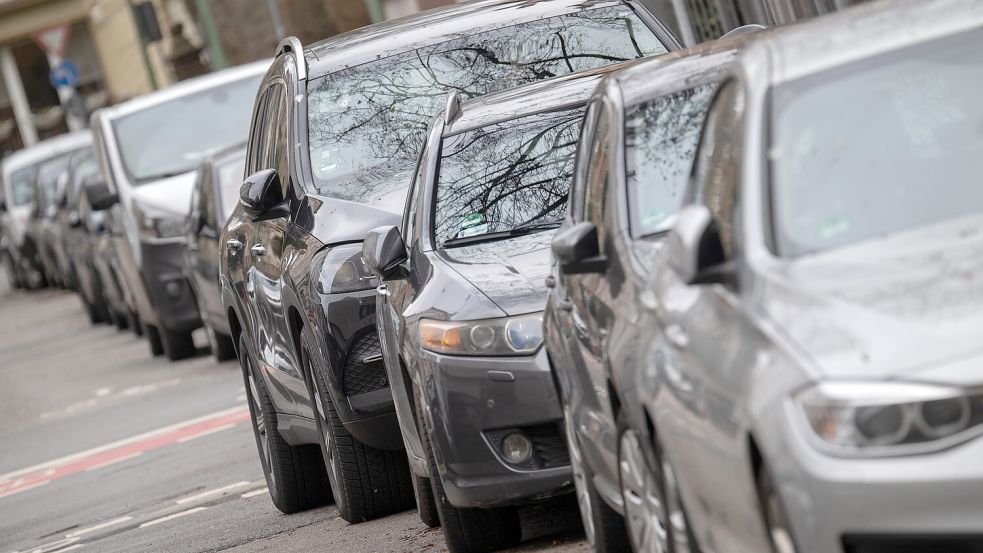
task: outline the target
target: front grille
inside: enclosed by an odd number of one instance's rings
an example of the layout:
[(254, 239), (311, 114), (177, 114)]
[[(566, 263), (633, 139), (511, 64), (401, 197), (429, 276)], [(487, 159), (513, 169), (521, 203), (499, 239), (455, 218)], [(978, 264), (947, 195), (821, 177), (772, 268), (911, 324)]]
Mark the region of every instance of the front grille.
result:
[(343, 388), (345, 395), (349, 397), (387, 388), (389, 384), (381, 354), (380, 342), (376, 331), (364, 335), (355, 341), (346, 358), (343, 375)]
[(943, 534), (935, 535), (926, 534), (922, 535), (905, 535), (847, 535), (843, 537), (843, 545), (846, 553), (983, 553), (983, 535), (947, 535)]
[(494, 430), (485, 432), (486, 438), (495, 451), (497, 456), (501, 456), (501, 444), (505, 437), (514, 432), (521, 432), (529, 438), (533, 445), (533, 456), (527, 461), (519, 465), (510, 465), (521, 469), (539, 470), (566, 466), (570, 464), (567, 444), (559, 422), (552, 422), (543, 424)]

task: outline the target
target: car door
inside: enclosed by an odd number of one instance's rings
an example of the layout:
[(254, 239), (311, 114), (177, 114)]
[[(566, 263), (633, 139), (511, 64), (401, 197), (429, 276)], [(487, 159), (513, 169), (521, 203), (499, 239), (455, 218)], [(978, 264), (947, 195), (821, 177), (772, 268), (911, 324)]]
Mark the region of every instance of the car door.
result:
[[(290, 220), (290, 210), (283, 207), (271, 209), (258, 217), (255, 223), (255, 234), (249, 246), (253, 261), (251, 277), (256, 297), (258, 354), (261, 362), (271, 370), (268, 374), (271, 394), (278, 408), (297, 414), (310, 415), (309, 395), (296, 351), (292, 343), (283, 296), (285, 285), (285, 256)], [(282, 197), (288, 198), (287, 188), (290, 184), (291, 174), (288, 160), (291, 112), (286, 82), (278, 79), (270, 83), (262, 162), (260, 169), (275, 169), (280, 179)]]

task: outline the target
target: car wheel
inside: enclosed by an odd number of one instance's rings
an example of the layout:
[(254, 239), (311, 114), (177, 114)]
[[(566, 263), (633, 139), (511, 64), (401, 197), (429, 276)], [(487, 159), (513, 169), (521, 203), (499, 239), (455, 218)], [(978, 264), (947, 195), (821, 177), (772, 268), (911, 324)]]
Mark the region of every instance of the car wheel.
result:
[(123, 330), (127, 329), (129, 325), (129, 321), (126, 315), (121, 313), (110, 307), (110, 311), (112, 322), (118, 330)]
[(798, 553), (792, 537), (791, 526), (781, 498), (767, 469), (762, 467), (758, 480), (759, 496), (763, 504), (764, 518), (774, 553)]
[(84, 308), (91, 324), (94, 325), (100, 324), (106, 322), (108, 315), (104, 310), (100, 310), (99, 306), (91, 303), (83, 296), (81, 296)]
[(316, 422), (321, 440), (320, 444), (332, 491), (341, 518), (350, 523), (362, 522), (413, 508), (414, 499), (408, 463), (404, 450), (388, 451), (372, 448), (358, 441), (346, 430), (337, 414), (331, 397), (327, 392), (327, 383), (323, 372), (314, 365), (307, 339), (302, 337), (301, 358), (311, 383), (311, 393)]
[(277, 431), (275, 410), (262, 377), (247, 349), (246, 339), (243, 334), (239, 340), (239, 361), (243, 374), (248, 406), (261, 463), (270, 496), (276, 508), (286, 515), (326, 504), (330, 497), (330, 489), (318, 446), (312, 445), (290, 446)]
[(569, 407), (564, 407), (564, 422), (576, 494), (586, 539), (596, 553), (608, 553), (626, 551), (630, 548), (624, 518), (615, 511), (600, 497), (593, 483), (593, 475), (584, 458), (579, 440), (574, 429), (574, 423)]
[(419, 408), (421, 404), (419, 391), (416, 396), (420, 425), (419, 432), (429, 466), (431, 487), (438, 516), (448, 548), (451, 553), (473, 553), (495, 551), (516, 546), (521, 542), (521, 526), (516, 507), (476, 508), (457, 508), (449, 502), (441, 481), (427, 426)]
[(163, 344), (161, 334), (156, 326), (147, 324), (149, 325), (144, 325), (144, 330), (150, 349), (151, 355), (155, 357), (163, 355), (165, 353)]
[[(135, 312), (128, 310), (126, 314), (127, 319), (129, 323), (129, 326), (133, 332), (136, 336), (140, 337), (144, 335), (144, 326)], [(159, 356), (160, 354), (154, 354)]]
[(412, 478), (414, 494), (420, 519), (427, 527), (434, 528), (441, 526), (430, 480), (430, 478), (420, 477), (413, 474)]
[(171, 361), (175, 361), (193, 357), (197, 352), (191, 332), (172, 332), (161, 328), (160, 333), (162, 343), (166, 357)]
[(203, 323), (205, 328), (210, 350), (214, 358), (221, 362), (236, 358), (236, 354), (233, 341), (230, 336), (216, 332), (212, 326), (207, 323)]
[(620, 430), (619, 445), (619, 468), (623, 498), (625, 506), (625, 518), (632, 549), (639, 553), (689, 553), (696, 550), (687, 519), (680, 500), (675, 472), (655, 441), (655, 467), (646, 461), (638, 433), (622, 421), (619, 425)]

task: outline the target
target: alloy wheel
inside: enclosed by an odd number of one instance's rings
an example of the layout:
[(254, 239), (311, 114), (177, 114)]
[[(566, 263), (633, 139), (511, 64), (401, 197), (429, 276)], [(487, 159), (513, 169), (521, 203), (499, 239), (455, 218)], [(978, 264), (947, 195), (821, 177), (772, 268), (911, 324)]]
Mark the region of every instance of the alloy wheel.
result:
[(588, 542), (593, 547), (596, 543), (596, 532), (593, 519), (593, 507), (590, 496), (589, 485), (584, 464), (583, 456), (575, 430), (574, 422), (569, 407), (564, 407), (564, 426), (567, 436), (572, 472), (573, 472), (575, 489), (585, 535)]
[(627, 430), (622, 434), (619, 444), (619, 469), (625, 508), (625, 517), (630, 539), (636, 552), (655, 553), (669, 553), (669, 510), (663, 493), (658, 484), (659, 475), (653, 473), (648, 468), (642, 453), (640, 441), (634, 430)]

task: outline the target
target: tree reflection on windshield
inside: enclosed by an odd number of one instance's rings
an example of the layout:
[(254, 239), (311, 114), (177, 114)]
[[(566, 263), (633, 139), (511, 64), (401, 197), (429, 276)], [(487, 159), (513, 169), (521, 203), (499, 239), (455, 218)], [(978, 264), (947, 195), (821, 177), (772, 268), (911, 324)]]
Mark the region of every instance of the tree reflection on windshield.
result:
[(478, 129), (445, 139), (438, 178), (434, 221), (436, 244), (442, 244), (451, 239), (474, 237), (539, 224), (547, 224), (562, 218), (566, 205), (573, 172), (574, 156), (580, 131), (583, 107), (571, 110), (539, 114)]
[[(616, 5), (454, 37), (444, 42), (330, 74), (311, 84), (309, 100), (309, 126), (312, 169), (321, 193), (356, 201), (381, 192), (374, 184), (391, 174), (411, 169), (434, 115), (443, 107), (449, 90), (456, 89), (469, 98), (531, 82), (666, 52), (665, 48), (629, 7)], [(392, 186), (407, 184), (401, 181)]]

